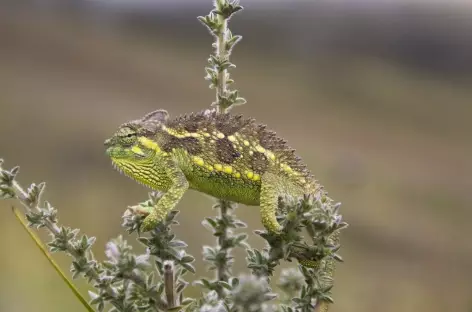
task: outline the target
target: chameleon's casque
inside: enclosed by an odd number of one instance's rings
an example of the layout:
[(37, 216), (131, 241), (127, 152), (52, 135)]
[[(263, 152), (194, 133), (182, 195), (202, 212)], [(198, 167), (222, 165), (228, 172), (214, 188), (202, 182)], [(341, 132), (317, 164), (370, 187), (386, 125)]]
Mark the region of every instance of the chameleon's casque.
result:
[(227, 114), (220, 114), (213, 110), (209, 110), (172, 119), (165, 110), (158, 110), (148, 114), (141, 119), (124, 123), (110, 139), (106, 140), (107, 152), (116, 168), (133, 179), (153, 189), (165, 192), (155, 208), (144, 220), (142, 231), (150, 230), (174, 208), (188, 188), (194, 189), (215, 197), (249, 205), (259, 205), (263, 224), (270, 232), (278, 232), (280, 227), (276, 219), (279, 195), (299, 196), (315, 192), (316, 185), (312, 176), (291, 148), (273, 132), (253, 120)]

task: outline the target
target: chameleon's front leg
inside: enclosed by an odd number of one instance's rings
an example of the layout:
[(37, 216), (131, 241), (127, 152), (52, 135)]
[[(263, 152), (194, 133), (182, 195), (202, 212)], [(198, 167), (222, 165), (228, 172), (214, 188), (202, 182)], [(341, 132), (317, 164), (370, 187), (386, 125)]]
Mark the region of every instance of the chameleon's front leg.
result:
[(144, 219), (140, 229), (141, 232), (149, 231), (156, 227), (158, 223), (163, 221), (174, 207), (175, 207), (189, 187), (189, 184), (185, 176), (181, 170), (173, 160), (169, 159), (166, 165), (166, 174), (170, 179), (172, 184), (168, 190), (160, 199), (156, 205), (151, 211), (148, 216)]
[(276, 185), (276, 177), (269, 173), (267, 173), (262, 176), (261, 181), (260, 204), (260, 211), (262, 223), (266, 230), (273, 234), (280, 234), (282, 227), (278, 222), (276, 218), (276, 212), (278, 208), (278, 200), (279, 196), (278, 191)]

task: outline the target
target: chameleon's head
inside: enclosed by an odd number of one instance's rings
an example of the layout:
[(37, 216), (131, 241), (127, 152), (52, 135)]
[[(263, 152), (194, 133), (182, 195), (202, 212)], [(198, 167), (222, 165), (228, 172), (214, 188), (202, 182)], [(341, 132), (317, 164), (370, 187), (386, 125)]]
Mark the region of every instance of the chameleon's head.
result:
[(148, 181), (142, 180), (155, 166), (155, 162), (161, 152), (159, 146), (153, 139), (156, 133), (166, 121), (168, 117), (168, 113), (163, 110), (158, 110), (148, 114), (141, 119), (126, 123), (120, 126), (111, 138), (107, 139), (104, 143), (107, 148), (106, 153), (110, 157), (115, 168), (136, 180), (145, 184), (149, 185)]

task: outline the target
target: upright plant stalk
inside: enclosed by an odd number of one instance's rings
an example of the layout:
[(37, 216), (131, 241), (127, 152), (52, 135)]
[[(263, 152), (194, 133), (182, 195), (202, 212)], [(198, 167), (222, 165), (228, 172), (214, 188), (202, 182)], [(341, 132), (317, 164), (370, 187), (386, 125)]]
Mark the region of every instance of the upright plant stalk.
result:
[(228, 27), (228, 23), (230, 19), (236, 12), (240, 11), (244, 8), (239, 5), (239, 1), (233, 0), (214, 0), (214, 8), (207, 16), (198, 18), (208, 29), (215, 39), (213, 45), (214, 49), (214, 53), (210, 55), (208, 62), (210, 66), (205, 67), (206, 74), (205, 79), (210, 81), (210, 89), (216, 89), (216, 101), (211, 104), (221, 113), (225, 113), (235, 106), (245, 104), (246, 100), (239, 96), (238, 90), (230, 90), (228, 86), (234, 82), (230, 77), (228, 70), (237, 66), (230, 62), (230, 56), (233, 48), (242, 38), (242, 36), (232, 34)]
[[(229, 54), (226, 50), (226, 39), (228, 31), (228, 21), (229, 17), (226, 17), (222, 14), (217, 14), (217, 18), (220, 28), (216, 37), (216, 57), (222, 62), (229, 59)], [(225, 99), (227, 88), (226, 80), (228, 73), (228, 69), (224, 67), (219, 68), (215, 65), (215, 69), (218, 70), (218, 76), (216, 92), (216, 108), (219, 113), (224, 113), (228, 110), (230, 106), (226, 108), (223, 106), (220, 99)], [(230, 254), (231, 250), (224, 247), (230, 233), (228, 227), (224, 226), (221, 229), (221, 235), (219, 236), (217, 241), (222, 257), (226, 259)], [(217, 266), (217, 280), (220, 282), (228, 282), (230, 270), (230, 262), (224, 262)], [(228, 209), (230, 209), (231, 205), (230, 201), (218, 200), (219, 204), (220, 220), (228, 219), (229, 215)], [(218, 287), (217, 292), (220, 299), (224, 299), (225, 293), (223, 287)], [(225, 3), (222, 1), (216, 3), (216, 9), (222, 11), (221, 10)]]
[[(217, 16), (219, 24), (222, 26), (217, 37), (216, 44), (216, 54), (219, 59), (223, 60), (228, 57), (226, 50), (226, 38), (228, 30), (228, 19), (223, 16), (222, 14), (218, 14)], [(225, 68), (218, 71), (218, 81), (216, 91), (216, 100), (219, 104), (215, 106), (219, 112), (226, 112), (226, 109), (219, 103), (219, 99), (224, 97), (226, 94), (227, 85), (226, 84), (226, 78), (228, 70)]]
[[(237, 90), (228, 90), (228, 85), (233, 82), (230, 78), (228, 70), (236, 66), (229, 61), (233, 46), (243, 37), (232, 35), (228, 28), (228, 23), (233, 14), (243, 9), (237, 1), (221, 0), (216, 0), (214, 3), (214, 8), (206, 17), (197, 17), (209, 30), (215, 40), (213, 44), (214, 52), (210, 57), (208, 61), (210, 66), (205, 68), (207, 74), (205, 79), (210, 81), (210, 88), (215, 89), (216, 96), (216, 100), (211, 106), (215, 106), (218, 113), (227, 113), (235, 105), (241, 105), (245, 103), (245, 99), (239, 97)], [(241, 246), (245, 246), (246, 234), (241, 234), (234, 237), (231, 228), (236, 228), (247, 227), (244, 223), (234, 218), (231, 211), (235, 209), (236, 204), (226, 200), (218, 199), (216, 204), (212, 207), (219, 210), (219, 216), (212, 218), (206, 218), (204, 225), (213, 231), (213, 235), (217, 237), (217, 246), (213, 248), (207, 246), (204, 250), (204, 258), (207, 262), (211, 263), (210, 267), (216, 270), (216, 280), (210, 282), (204, 279), (200, 281), (203, 286), (216, 292), (220, 300), (225, 299), (228, 291), (233, 261), (231, 251), (234, 247)]]

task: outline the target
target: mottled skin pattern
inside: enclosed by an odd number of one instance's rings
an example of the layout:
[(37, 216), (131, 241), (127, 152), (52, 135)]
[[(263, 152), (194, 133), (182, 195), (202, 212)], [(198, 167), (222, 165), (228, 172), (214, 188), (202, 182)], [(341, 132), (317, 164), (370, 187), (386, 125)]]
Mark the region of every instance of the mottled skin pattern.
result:
[[(287, 194), (295, 197), (315, 192), (319, 186), (303, 164), (286, 142), (253, 120), (227, 114), (220, 114), (209, 110), (173, 119), (163, 110), (158, 110), (148, 114), (141, 119), (123, 124), (113, 136), (105, 142), (107, 152), (116, 168), (133, 179), (151, 188), (165, 193), (156, 206), (145, 219), (142, 226), (143, 231), (151, 230), (159, 222), (174, 208), (188, 189), (193, 189), (215, 197), (249, 205), (260, 206), (261, 219), (265, 228), (272, 233), (279, 233), (281, 228), (276, 219), (276, 212), (279, 196)], [(326, 311), (325, 307), (318, 311)]]

